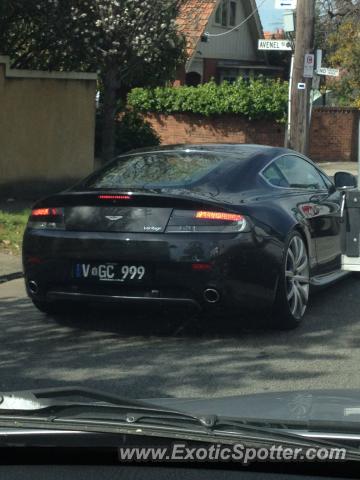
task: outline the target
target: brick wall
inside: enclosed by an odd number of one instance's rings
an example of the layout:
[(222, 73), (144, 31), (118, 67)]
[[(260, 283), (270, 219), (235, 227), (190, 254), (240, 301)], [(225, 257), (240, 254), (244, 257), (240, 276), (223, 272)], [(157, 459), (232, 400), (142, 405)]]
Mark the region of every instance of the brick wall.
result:
[(152, 114), (145, 117), (159, 135), (163, 144), (194, 143), (249, 143), (266, 144), (282, 146), (284, 141), (284, 127), (275, 123), (271, 123), (266, 121), (258, 121), (250, 122), (238, 116), (232, 115), (225, 115), (209, 118), (198, 115), (180, 114), (170, 115)]
[[(187, 114), (164, 115), (158, 114), (152, 114), (145, 117), (159, 135), (163, 144), (200, 143), (253, 143), (277, 146), (283, 146), (285, 126), (268, 121), (248, 121), (236, 115), (224, 115), (210, 118), (199, 115)], [(310, 157), (318, 161), (357, 161), (358, 126), (359, 110), (348, 108), (321, 107), (314, 109), (311, 132), (310, 151)]]
[(313, 110), (312, 125), (310, 139), (310, 157), (319, 161), (357, 161), (358, 141), (359, 110), (355, 108), (319, 107)]

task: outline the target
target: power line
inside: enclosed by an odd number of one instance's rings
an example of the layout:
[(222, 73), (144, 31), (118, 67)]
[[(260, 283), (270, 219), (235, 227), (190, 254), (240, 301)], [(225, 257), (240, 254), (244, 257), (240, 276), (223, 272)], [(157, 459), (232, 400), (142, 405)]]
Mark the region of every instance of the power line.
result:
[(263, 0), (257, 5), (256, 9), (253, 10), (249, 16), (244, 19), (240, 24), (234, 27), (230, 30), (217, 34), (211, 34), (207, 32), (205, 32), (205, 35), (208, 37), (217, 37), (224, 36), (231, 33), (236, 30), (243, 26), (245, 23), (257, 13), (259, 9), (267, 0)]

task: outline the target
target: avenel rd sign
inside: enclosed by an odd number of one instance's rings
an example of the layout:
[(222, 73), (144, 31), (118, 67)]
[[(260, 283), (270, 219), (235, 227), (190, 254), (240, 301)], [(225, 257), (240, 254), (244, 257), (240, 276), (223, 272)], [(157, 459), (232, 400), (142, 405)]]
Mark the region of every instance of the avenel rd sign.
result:
[(292, 45), (290, 41), (286, 40), (271, 40), (259, 39), (258, 42), (258, 50), (275, 50), (292, 51)]

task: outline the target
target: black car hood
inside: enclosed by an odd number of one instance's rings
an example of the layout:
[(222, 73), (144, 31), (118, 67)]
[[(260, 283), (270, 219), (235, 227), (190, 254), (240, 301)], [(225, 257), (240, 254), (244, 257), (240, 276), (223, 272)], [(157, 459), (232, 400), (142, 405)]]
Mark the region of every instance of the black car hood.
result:
[(194, 414), (215, 414), (219, 416), (236, 417), (251, 419), (292, 421), (290, 420), (303, 421), (346, 422), (360, 422), (360, 390), (310, 390), (308, 391), (299, 391), (272, 393), (266, 393), (251, 395), (206, 399), (177, 399), (173, 398), (161, 399), (146, 399), (147, 402), (161, 406)]

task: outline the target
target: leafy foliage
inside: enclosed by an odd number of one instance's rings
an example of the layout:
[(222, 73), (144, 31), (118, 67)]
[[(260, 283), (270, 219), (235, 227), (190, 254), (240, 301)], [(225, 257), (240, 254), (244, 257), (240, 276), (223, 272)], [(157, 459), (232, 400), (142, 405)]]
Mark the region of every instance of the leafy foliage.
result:
[(119, 154), (137, 148), (156, 146), (160, 144), (160, 138), (149, 123), (145, 121), (142, 117), (134, 112), (127, 112), (123, 117), (121, 122), (120, 122), (116, 131), (116, 152)]
[(325, 21), (329, 24), (338, 25), (345, 19), (350, 17), (354, 18), (360, 16), (360, 2), (357, 0), (317, 0), (317, 9), (326, 19)]
[(360, 0), (317, 0), (317, 16), (316, 27), (317, 37), (316, 42), (317, 48), (322, 48), (324, 53), (324, 65), (339, 68), (341, 72), (340, 78), (335, 79), (329, 78), (323, 78), (322, 80), (326, 85), (323, 90), (330, 89), (337, 104), (349, 106), (350, 105), (360, 106)]
[(335, 91), (339, 99), (340, 104), (360, 106), (360, 23), (354, 20), (343, 22), (337, 31), (330, 36), (328, 40), (329, 46), (332, 50), (328, 57), (329, 63), (333, 66), (341, 68), (341, 78), (337, 81), (332, 81), (329, 86)]
[(170, 67), (175, 67), (182, 52), (184, 41), (178, 34), (175, 22), (179, 5), (179, 0), (2, 0), (0, 4), (0, 36), (2, 53), (9, 54), (15, 67), (22, 68), (38, 68), (48, 70), (86, 70), (103, 72), (111, 65), (117, 64), (118, 78), (130, 80), (141, 77), (150, 71), (158, 78)]
[(109, 160), (114, 153), (115, 133), (116, 101), (119, 92), (137, 86), (162, 85), (174, 75), (177, 66), (184, 61), (185, 39), (179, 35), (176, 24), (176, 19), (181, 0), (0, 0), (0, 35), (1, 53), (10, 56), (13, 67), (53, 70), (97, 71), (102, 85), (101, 94), (103, 125), (103, 160)]
[[(116, 123), (115, 130), (115, 148), (114, 155), (119, 155), (136, 148), (156, 146), (160, 144), (160, 138), (149, 123), (144, 120), (142, 116), (132, 111), (126, 111)], [(100, 157), (102, 149), (102, 143), (101, 130), (102, 126), (101, 115), (98, 115), (96, 125), (95, 155)]]
[(23, 235), (30, 212), (28, 209), (23, 209), (16, 211), (7, 211), (0, 208), (0, 251), (10, 252), (16, 254), (20, 254)]
[(250, 119), (274, 119), (278, 122), (284, 122), (286, 117), (288, 90), (288, 83), (277, 80), (259, 78), (254, 80), (246, 81), (241, 79), (232, 84), (224, 82), (220, 85), (211, 82), (195, 87), (186, 86), (174, 88), (170, 87), (159, 87), (151, 89), (135, 88), (128, 94), (128, 104), (138, 112), (155, 112), (168, 114), (177, 113), (193, 113), (208, 116), (223, 114), (240, 114)]

